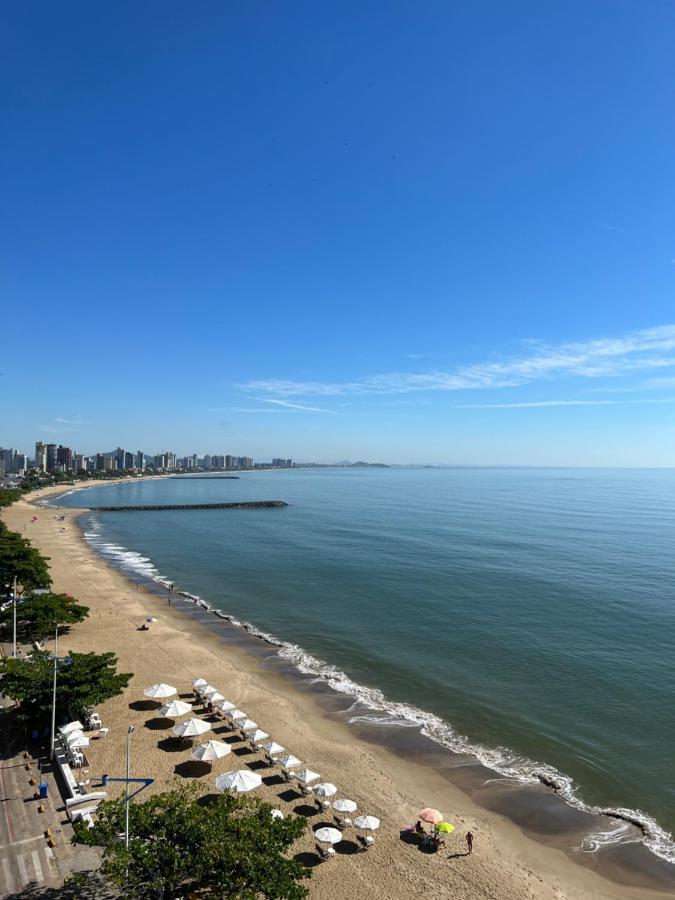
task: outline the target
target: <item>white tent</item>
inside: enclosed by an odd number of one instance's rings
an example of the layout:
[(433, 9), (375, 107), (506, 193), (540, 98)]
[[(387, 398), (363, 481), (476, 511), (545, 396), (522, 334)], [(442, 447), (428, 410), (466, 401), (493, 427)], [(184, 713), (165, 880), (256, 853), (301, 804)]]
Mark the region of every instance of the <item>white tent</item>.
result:
[(225, 699), (222, 700), (215, 703), (216, 708), (222, 711), (227, 712), (236, 708), (235, 704)]
[(281, 753), (283, 753), (285, 748), (274, 740), (269, 740), (261, 745), (261, 748), (267, 752), (271, 756)]
[(247, 792), (256, 788), (262, 784), (262, 778), (255, 773), (245, 769), (231, 771), (217, 777), (216, 780), (216, 787), (220, 790), (224, 791)]
[(374, 816), (365, 815), (356, 818), (354, 821), (354, 827), (359, 830), (366, 831), (372, 831), (377, 830), (380, 826), (380, 820)]
[(331, 827), (323, 827), (316, 830), (314, 834), (317, 841), (324, 843), (334, 844), (343, 840), (343, 834), (338, 829)]
[(242, 711), (238, 709), (234, 709), (227, 712), (227, 717), (234, 721), (241, 719), (247, 719), (247, 715)]
[(144, 689), (144, 695), (153, 699), (163, 699), (175, 695), (177, 692), (176, 688), (167, 684), (159, 683)]
[(83, 731), (84, 727), (79, 720), (75, 720), (59, 728), (59, 734), (66, 735), (74, 731)]
[(200, 689), (208, 685), (208, 683), (205, 679), (201, 678), (196, 678), (198, 679), (193, 680), (192, 685), (195, 690)]
[(191, 755), (194, 760), (209, 762), (219, 759), (231, 753), (231, 746), (219, 740), (211, 740), (200, 745), (193, 749)]
[(159, 716), (169, 718), (176, 718), (186, 714), (192, 711), (192, 705), (184, 701), (176, 699), (161, 707), (159, 711)]
[(277, 759), (278, 764), (287, 769), (288, 769), (302, 765), (302, 763), (297, 757), (289, 753)]
[(307, 785), (314, 781), (318, 780), (320, 778), (320, 774), (306, 768), (294, 773), (294, 776), (298, 782), (302, 784)]
[(237, 726), (241, 731), (245, 732), (253, 732), (258, 729), (257, 723), (250, 719), (247, 718), (242, 721), (237, 721)]
[(265, 732), (260, 729), (256, 729), (253, 733), (249, 735), (250, 741), (255, 744), (259, 744), (263, 741), (269, 738), (269, 734)]
[(314, 786), (313, 791), (316, 796), (322, 799), (326, 799), (334, 796), (337, 792), (337, 787), (331, 783), (321, 783)]
[(88, 737), (81, 733), (73, 733), (73, 735), (68, 741), (68, 747), (71, 749), (79, 749), (84, 747), (88, 747), (90, 742)]
[(210, 724), (200, 719), (192, 718), (173, 727), (173, 733), (180, 737), (190, 737), (199, 736), (209, 731), (211, 728)]

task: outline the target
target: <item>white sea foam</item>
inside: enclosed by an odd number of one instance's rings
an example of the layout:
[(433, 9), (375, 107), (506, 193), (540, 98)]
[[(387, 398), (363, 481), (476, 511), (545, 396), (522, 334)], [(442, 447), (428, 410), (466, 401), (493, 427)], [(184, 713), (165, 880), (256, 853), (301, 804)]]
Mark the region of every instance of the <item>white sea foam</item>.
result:
[[(388, 700), (381, 690), (360, 685), (338, 668), (312, 655), (299, 646), (281, 639), (208, 604), (197, 595), (179, 590), (181, 598), (211, 612), (276, 648), (277, 655), (288, 662), (298, 671), (328, 685), (333, 691), (354, 698), (347, 710), (349, 723), (365, 723), (375, 726), (418, 728), (422, 734), (452, 752), (469, 757), (501, 776), (525, 784), (545, 784), (574, 808), (592, 814), (606, 816), (621, 821), (616, 827), (595, 831), (585, 836), (578, 851), (595, 852), (608, 845), (642, 841), (655, 855), (675, 865), (675, 843), (672, 836), (659, 825), (654, 818), (639, 810), (595, 806), (585, 803), (580, 797), (573, 779), (549, 765), (535, 762), (504, 747), (488, 747), (471, 741), (438, 716), (411, 705)], [(119, 545), (101, 540), (99, 523), (95, 518), (84, 536), (95, 550), (124, 570), (147, 577), (160, 584), (171, 585), (171, 581), (160, 574), (150, 559)], [(356, 713), (361, 706), (363, 713)]]

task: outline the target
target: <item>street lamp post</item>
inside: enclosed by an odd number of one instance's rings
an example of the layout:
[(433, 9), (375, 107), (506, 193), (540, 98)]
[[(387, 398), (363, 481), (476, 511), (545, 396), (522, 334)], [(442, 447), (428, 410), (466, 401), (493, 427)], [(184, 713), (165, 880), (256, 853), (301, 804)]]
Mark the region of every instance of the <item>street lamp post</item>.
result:
[(55, 633), (55, 652), (49, 659), (53, 660), (54, 664), (53, 677), (53, 687), (52, 710), (51, 730), (50, 759), (53, 759), (55, 748), (55, 731), (56, 709), (56, 698), (57, 676), (58, 663), (63, 662), (67, 665), (72, 661), (70, 657), (58, 657), (58, 630), (60, 626), (57, 623)]
[(17, 581), (17, 577), (15, 574), (13, 581), (13, 658), (17, 659)]
[(127, 732), (126, 761), (126, 777), (127, 783), (125, 793), (125, 849), (128, 849), (129, 843), (129, 806), (130, 796), (129, 791), (131, 735), (134, 730), (134, 725), (129, 725)]

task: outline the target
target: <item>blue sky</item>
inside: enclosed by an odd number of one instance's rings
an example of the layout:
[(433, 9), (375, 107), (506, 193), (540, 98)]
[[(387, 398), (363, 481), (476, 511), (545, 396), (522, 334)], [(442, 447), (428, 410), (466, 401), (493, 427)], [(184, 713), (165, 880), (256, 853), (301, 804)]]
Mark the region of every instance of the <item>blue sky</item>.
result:
[(6, 10), (0, 42), (2, 140), (0, 445), (30, 448), (36, 439), (51, 439), (87, 452), (116, 446), (285, 456), (326, 461), (342, 458), (467, 464), (674, 465), (675, 461), (675, 53), (675, 8), (669, 0), (479, 3), (212, 3), (20, 4)]

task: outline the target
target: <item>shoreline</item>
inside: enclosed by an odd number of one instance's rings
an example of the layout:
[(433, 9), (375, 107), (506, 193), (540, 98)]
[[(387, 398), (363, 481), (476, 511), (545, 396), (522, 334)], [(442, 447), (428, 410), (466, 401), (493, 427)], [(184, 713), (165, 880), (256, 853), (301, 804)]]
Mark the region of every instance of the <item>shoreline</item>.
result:
[[(658, 897), (675, 888), (675, 867), (663, 862), (664, 872), (639, 857), (650, 853), (640, 844), (623, 845), (597, 853), (576, 854), (582, 866), (569, 857), (569, 835), (588, 831), (570, 819), (570, 813), (582, 816), (541, 785), (529, 789), (514, 784), (484, 784), (494, 773), (457, 756), (408, 729), (345, 723), (345, 710), (354, 700), (299, 674), (265, 644), (205, 610), (186, 604), (171, 607), (154, 592), (136, 588), (123, 573), (108, 564), (89, 546), (79, 528), (63, 533), (45, 515), (50, 507), (39, 507), (46, 521), (30, 522), (35, 501), (95, 485), (58, 486), (37, 492), (4, 512), (9, 526), (23, 525), (24, 531), (51, 560), (55, 585), (69, 590), (93, 608), (89, 619), (73, 631), (73, 642), (88, 632), (92, 634), (88, 648), (116, 650), (122, 671), (135, 667), (122, 661), (132, 644), (138, 648), (153, 642), (156, 633), (179, 650), (170, 673), (145, 681), (167, 680), (178, 686), (178, 672), (187, 669), (181, 661), (199, 640), (209, 645), (210, 664), (236, 665), (235, 678), (227, 682), (215, 675), (208, 679), (238, 703), (242, 695), (229, 686), (234, 682), (259, 697), (251, 708), (257, 721), (301, 758), (344, 787), (343, 795), (374, 798), (359, 808), (381, 816), (383, 823), (373, 852), (342, 857), (330, 866), (319, 866), (310, 884), (312, 896), (339, 897), (346, 878), (367, 876), (380, 891), (373, 896), (401, 896), (414, 887), (402, 888), (413, 877), (416, 884), (432, 883), (437, 894), (452, 885), (452, 897), (472, 897), (494, 892), (501, 897)], [(398, 831), (414, 817), (415, 809), (427, 803), (439, 806), (458, 827), (451, 848), (461, 852), (460, 838), (469, 826), (478, 837), (482, 852), (469, 860), (429, 857), (400, 842)], [(113, 605), (122, 617), (152, 612), (159, 614), (160, 622), (152, 626), (153, 638), (138, 634), (127, 625), (127, 637), (103, 648), (93, 622)], [(288, 738), (287, 721), (279, 718), (279, 710), (265, 701), (273, 683), (273, 693), (297, 726)], [(92, 588), (102, 593), (102, 584), (125, 595), (122, 601), (92, 596)], [(386, 845), (388, 875), (378, 866), (378, 877), (370, 867)], [(72, 525), (87, 509), (60, 509)], [(109, 718), (107, 707), (121, 707), (127, 696), (103, 704), (103, 721)], [(142, 686), (135, 677), (126, 695), (142, 696)], [(340, 757), (337, 747), (345, 757), (336, 768), (329, 764)], [(187, 670), (189, 680), (205, 671)], [(407, 875), (402, 882), (399, 867), (404, 862)], [(555, 799), (562, 808), (552, 817)], [(665, 870), (674, 870), (670, 885)], [(61, 557), (69, 558), (66, 572)], [(257, 704), (269, 709), (263, 716)], [(95, 574), (96, 586), (88, 579)]]

